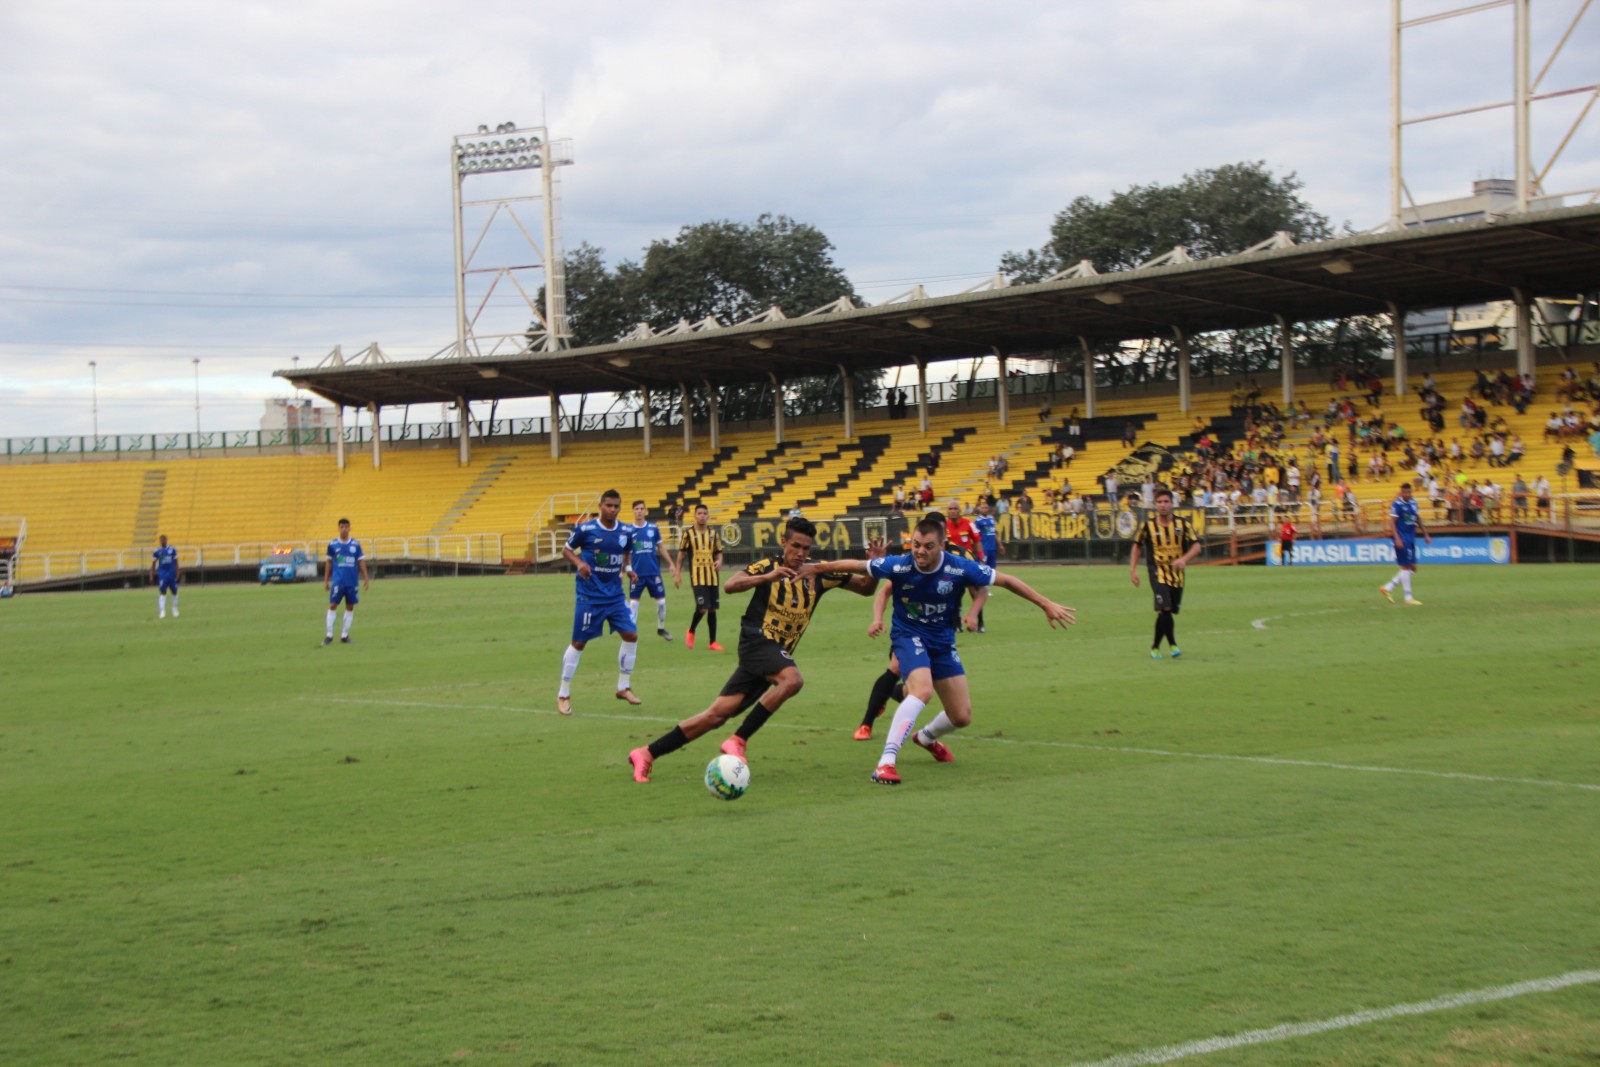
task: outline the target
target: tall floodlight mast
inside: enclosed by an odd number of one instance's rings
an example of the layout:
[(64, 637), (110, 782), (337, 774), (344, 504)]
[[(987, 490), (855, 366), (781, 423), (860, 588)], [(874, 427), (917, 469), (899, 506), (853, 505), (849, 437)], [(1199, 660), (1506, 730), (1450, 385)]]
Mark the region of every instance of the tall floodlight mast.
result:
[[(454, 207), (456, 290), (456, 359), (559, 350), (570, 336), (565, 311), (564, 258), (560, 247), (557, 168), (573, 163), (570, 138), (551, 142), (544, 127), (523, 128), (506, 121), (492, 129), (481, 124), (475, 133), (454, 136), (450, 153)], [(469, 200), (464, 191), (468, 178), (486, 195)], [(522, 176), (535, 171), (539, 181), (531, 192)], [(537, 298), (541, 286), (529, 274), (543, 271), (543, 303)], [(528, 205), (537, 204), (540, 218), (530, 226)], [(466, 234), (475, 234), (469, 248)]]
[[(1403, 136), (1407, 127), (1507, 108), (1512, 109), (1512, 150), (1514, 162), (1515, 212), (1525, 213), (1539, 201), (1558, 202), (1568, 197), (1587, 196), (1590, 203), (1600, 199), (1600, 187), (1552, 188), (1551, 174), (1600, 97), (1600, 83), (1545, 88), (1544, 79), (1590, 13), (1592, 0), (1583, 0), (1538, 72), (1533, 72), (1529, 23), (1532, 0), (1490, 0), (1406, 19), (1402, 0), (1391, 0), (1390, 228), (1398, 229), (1422, 221), (1406, 179), (1403, 164)], [(1479, 16), (1479, 22), (1506, 16), (1485, 14), (1498, 9), (1509, 9), (1510, 27), (1495, 27), (1512, 46), (1512, 74), (1511, 99), (1489, 100), (1430, 114), (1408, 116), (1404, 113), (1402, 47), (1403, 32), (1458, 17)], [(1564, 97), (1587, 98), (1547, 160), (1537, 167), (1532, 155), (1532, 127), (1534, 104)]]

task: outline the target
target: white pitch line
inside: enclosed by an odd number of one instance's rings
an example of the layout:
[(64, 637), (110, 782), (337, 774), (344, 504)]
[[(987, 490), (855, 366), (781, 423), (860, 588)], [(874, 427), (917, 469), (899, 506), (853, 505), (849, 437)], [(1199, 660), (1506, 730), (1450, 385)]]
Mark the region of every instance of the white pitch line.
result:
[(1506, 784), (1522, 784), (1576, 789), (1600, 792), (1600, 785), (1561, 781), (1381, 766), (1344, 764), (1333, 762), (1227, 754), (1199, 753), (1128, 746), (1112, 746), (1043, 741), (1023, 741), (1001, 738), (975, 737), (971, 740), (994, 743), (1064, 748), (1205, 760), (1230, 761), (1372, 773), (1405, 775)]
[(1076, 1067), (1150, 1067), (1190, 1057), (1247, 1046), (1281, 1041), (1399, 1018), (1448, 1011), (1538, 993), (1548, 993), (1575, 986), (1600, 982), (1600, 970), (1585, 970), (1497, 987), (1447, 995), (1425, 1001), (1356, 1012), (1320, 1021), (1284, 1025), (1223, 1037), (1216, 1037), (1118, 1055), (1106, 1059), (1072, 1065)]
[(1342, 613), (1351, 609), (1343, 607), (1339, 608), (1300, 612), (1295, 612), (1257, 618), (1250, 623), (1252, 627), (1259, 630), (1268, 630), (1267, 622), (1281, 619)]
[[(1407, 768), (1361, 765), (1271, 757), (1189, 752), (1148, 748), (971, 736), (970, 740), (997, 744), (1057, 748), (1202, 760), (1228, 761), (1386, 774), (1393, 774), (1503, 784), (1523, 784), (1600, 792), (1600, 785), (1560, 781)], [(300, 697), (318, 702), (460, 711), (480, 710), (560, 717), (555, 710), (515, 706), (389, 700), (343, 697)], [(635, 722), (679, 722), (677, 718), (580, 711), (577, 717)], [(768, 722), (768, 727), (823, 733), (831, 732), (832, 728), (784, 722)]]

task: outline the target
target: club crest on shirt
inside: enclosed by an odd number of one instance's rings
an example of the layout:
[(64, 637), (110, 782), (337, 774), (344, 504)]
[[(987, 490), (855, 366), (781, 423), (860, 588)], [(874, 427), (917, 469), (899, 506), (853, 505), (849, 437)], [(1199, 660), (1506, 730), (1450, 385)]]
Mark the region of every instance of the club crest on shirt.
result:
[(949, 595), (954, 589), (953, 583), (949, 580), (942, 580), (938, 582), (936, 588), (939, 596)]

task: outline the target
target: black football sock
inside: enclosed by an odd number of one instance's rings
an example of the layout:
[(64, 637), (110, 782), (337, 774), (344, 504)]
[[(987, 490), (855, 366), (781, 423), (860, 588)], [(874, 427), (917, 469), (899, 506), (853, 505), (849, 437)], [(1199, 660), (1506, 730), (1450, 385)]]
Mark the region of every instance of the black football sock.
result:
[(672, 730), (649, 744), (648, 750), (652, 758), (658, 758), (675, 751), (687, 745), (690, 740), (684, 733), (681, 726), (675, 726)]
[(898, 674), (886, 669), (874, 682), (862, 724), (870, 726), (883, 711), (894, 689), (900, 680)]
[(688, 632), (693, 634), (696, 630), (705, 613), (701, 610), (697, 608), (694, 614), (691, 622), (688, 628)]
[(1154, 626), (1154, 634), (1152, 650), (1159, 650), (1164, 633), (1163, 619), (1165, 618), (1164, 613), (1158, 612), (1155, 619)]
[(707, 615), (708, 635), (710, 643), (717, 643), (717, 613), (714, 611), (709, 611)]
[(1169, 646), (1177, 648), (1175, 629), (1175, 616), (1169, 612), (1166, 616), (1166, 634)]
[(773, 713), (763, 703), (757, 703), (753, 709), (747, 714), (736, 732), (736, 736), (747, 741), (766, 723)]

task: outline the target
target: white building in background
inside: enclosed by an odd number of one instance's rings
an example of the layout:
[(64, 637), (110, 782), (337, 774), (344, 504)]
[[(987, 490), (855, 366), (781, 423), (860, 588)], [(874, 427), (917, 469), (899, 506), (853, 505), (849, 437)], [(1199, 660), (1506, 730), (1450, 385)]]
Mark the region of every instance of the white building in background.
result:
[[(1441, 344), (1454, 335), (1458, 346), (1466, 347), (1466, 338), (1474, 338), (1507, 351), (1515, 351), (1515, 307), (1510, 300), (1455, 307), (1414, 311), (1406, 315), (1406, 331), (1414, 339), (1430, 339)], [(1503, 217), (1515, 213), (1516, 181), (1504, 177), (1474, 180), (1471, 196), (1417, 205), (1401, 212), (1406, 228), (1481, 221)], [(1583, 310), (1573, 301), (1536, 300), (1535, 336), (1541, 334), (1541, 323), (1561, 323)], [(1542, 197), (1530, 201), (1531, 212), (1561, 208), (1564, 202), (1562, 197)]]
[(262, 431), (289, 430), (316, 430), (332, 428), (335, 424), (335, 413), (331, 407), (316, 407), (310, 399), (270, 398), (265, 403), (265, 410), (259, 426)]

